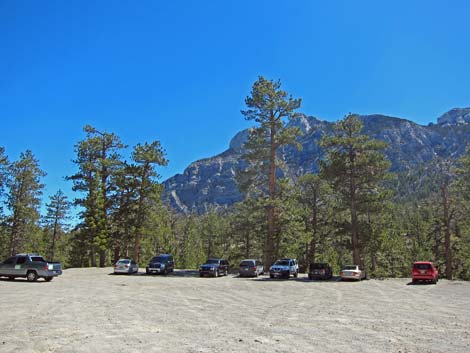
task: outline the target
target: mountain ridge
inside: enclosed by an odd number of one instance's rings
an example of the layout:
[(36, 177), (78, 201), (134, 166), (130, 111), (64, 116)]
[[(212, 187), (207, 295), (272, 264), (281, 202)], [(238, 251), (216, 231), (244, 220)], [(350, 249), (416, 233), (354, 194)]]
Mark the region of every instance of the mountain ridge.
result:
[[(454, 158), (463, 154), (470, 139), (470, 108), (453, 108), (439, 117), (436, 124), (421, 125), (407, 119), (379, 114), (359, 115), (364, 124), (363, 133), (373, 138), (385, 141), (388, 145), (384, 152), (392, 163), (391, 171), (399, 173), (408, 171), (429, 162), (437, 155)], [(193, 212), (202, 213), (213, 207), (225, 207), (242, 200), (242, 196), (238, 191), (234, 178), (237, 170), (245, 167), (241, 158), (243, 153), (243, 145), (248, 136), (249, 128), (237, 133), (230, 141), (228, 149), (212, 157), (203, 158), (192, 163), (181, 173), (169, 178), (163, 182), (164, 187), (163, 200), (178, 212), (188, 213)], [(280, 151), (290, 176), (296, 177), (306, 173), (318, 173), (318, 161), (325, 156), (318, 143), (323, 135), (333, 133), (334, 122), (325, 121), (313, 116), (302, 115), (297, 119), (293, 120), (289, 124), (300, 128), (303, 133), (298, 139), (303, 148), (299, 150), (292, 146), (286, 146)]]

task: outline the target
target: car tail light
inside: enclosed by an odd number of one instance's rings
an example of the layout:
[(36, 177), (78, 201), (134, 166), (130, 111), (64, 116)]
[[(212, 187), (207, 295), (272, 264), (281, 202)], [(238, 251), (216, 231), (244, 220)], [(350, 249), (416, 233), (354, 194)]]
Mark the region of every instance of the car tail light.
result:
[(256, 271), (256, 267), (253, 267), (253, 271)]
[(355, 276), (358, 276), (359, 274), (359, 272), (353, 272), (354, 277)]
[(342, 270), (340, 273), (340, 276), (344, 275), (343, 274)]
[(49, 269), (47, 263), (44, 268), (44, 270), (48, 270)]
[(324, 275), (325, 274), (325, 270), (323, 269), (319, 271), (320, 273), (320, 274)]

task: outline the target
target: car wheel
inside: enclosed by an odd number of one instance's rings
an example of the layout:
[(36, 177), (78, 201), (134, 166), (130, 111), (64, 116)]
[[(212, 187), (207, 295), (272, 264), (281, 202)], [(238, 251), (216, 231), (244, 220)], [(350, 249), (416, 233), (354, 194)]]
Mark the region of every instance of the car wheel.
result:
[(217, 269), (214, 273), (214, 277), (218, 277), (219, 275), (219, 273)]
[(224, 276), (228, 276), (228, 270), (227, 268), (224, 272)]
[(50, 277), (46, 277), (44, 278), (46, 282), (48, 282), (52, 281), (53, 277), (52, 276)]
[(33, 282), (37, 280), (38, 278), (38, 276), (36, 272), (34, 271), (28, 271), (26, 277), (29, 282)]
[(294, 278), (297, 278), (298, 276), (298, 272), (295, 272), (293, 275)]
[(203, 278), (203, 274), (202, 273), (199, 274), (201, 278), (202, 276)]
[(270, 274), (270, 278), (273, 279), (274, 277), (274, 275)]

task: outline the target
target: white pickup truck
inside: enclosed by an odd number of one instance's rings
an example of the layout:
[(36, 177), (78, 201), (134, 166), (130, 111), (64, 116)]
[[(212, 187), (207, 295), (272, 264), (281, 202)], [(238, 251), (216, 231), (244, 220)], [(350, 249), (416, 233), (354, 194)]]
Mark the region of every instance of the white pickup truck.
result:
[(42, 256), (35, 254), (18, 254), (7, 259), (0, 264), (0, 277), (6, 277), (12, 280), (18, 277), (26, 278), (29, 282), (35, 281), (39, 278), (43, 278), (47, 281), (51, 281), (54, 277), (62, 274), (61, 264), (58, 262), (47, 262)]

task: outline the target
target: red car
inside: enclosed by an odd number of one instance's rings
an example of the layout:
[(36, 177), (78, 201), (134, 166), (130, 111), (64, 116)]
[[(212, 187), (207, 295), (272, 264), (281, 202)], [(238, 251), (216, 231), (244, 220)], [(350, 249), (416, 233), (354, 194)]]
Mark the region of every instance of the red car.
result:
[(412, 275), (412, 283), (416, 283), (419, 281), (429, 281), (435, 285), (438, 281), (438, 274), (439, 276), (438, 268), (431, 262), (416, 262), (413, 264)]

